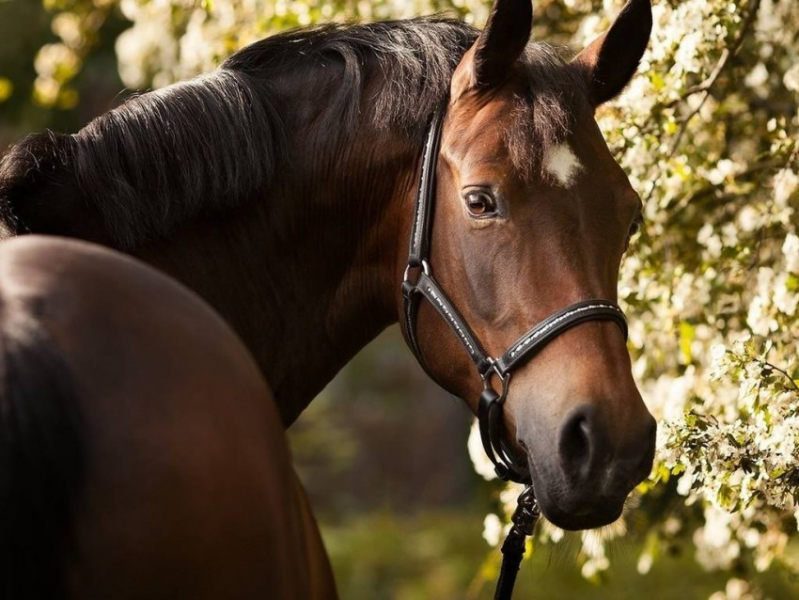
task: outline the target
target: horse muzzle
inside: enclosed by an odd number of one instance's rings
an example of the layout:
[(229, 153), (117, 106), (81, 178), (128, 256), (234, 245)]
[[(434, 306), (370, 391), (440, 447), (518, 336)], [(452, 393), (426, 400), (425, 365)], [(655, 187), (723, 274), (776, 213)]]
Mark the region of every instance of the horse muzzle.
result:
[(529, 469), (541, 510), (548, 520), (559, 527), (569, 530), (591, 529), (609, 524), (620, 516), (627, 496), (651, 471), (655, 448), (656, 422), (644, 407), (634, 420), (629, 420), (620, 436), (618, 427), (601, 411), (601, 403), (584, 403), (571, 409), (559, 425), (552, 427), (542, 423), (530, 437), (520, 431), (519, 444), (527, 449)]

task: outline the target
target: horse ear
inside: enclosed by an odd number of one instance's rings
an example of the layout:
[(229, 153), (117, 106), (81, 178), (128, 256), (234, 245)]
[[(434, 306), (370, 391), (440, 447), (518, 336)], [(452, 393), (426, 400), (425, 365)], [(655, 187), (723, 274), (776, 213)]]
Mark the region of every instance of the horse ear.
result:
[(629, 0), (608, 31), (602, 34), (575, 57), (573, 62), (585, 68), (590, 87), (589, 92), (595, 107), (617, 96), (630, 81), (636, 70), (648, 43), (652, 27), (652, 16), (650, 0)]
[(462, 60), (453, 79), (452, 97), (456, 98), (469, 89), (491, 88), (506, 79), (513, 65), (523, 52), (529, 40), (532, 24), (532, 0), (495, 0), (484, 29)]

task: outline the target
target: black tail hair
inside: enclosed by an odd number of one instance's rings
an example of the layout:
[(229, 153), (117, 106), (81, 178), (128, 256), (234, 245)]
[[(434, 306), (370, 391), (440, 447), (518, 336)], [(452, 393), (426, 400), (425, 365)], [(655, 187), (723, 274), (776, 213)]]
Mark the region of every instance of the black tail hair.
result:
[(0, 598), (7, 600), (47, 599), (59, 600), (68, 596), (66, 584), (65, 552), (71, 542), (72, 504), (84, 474), (84, 446), (80, 416), (73, 382), (66, 364), (51, 341), (40, 328), (33, 324), (18, 331), (0, 333), (0, 358), (3, 381), (0, 385)]

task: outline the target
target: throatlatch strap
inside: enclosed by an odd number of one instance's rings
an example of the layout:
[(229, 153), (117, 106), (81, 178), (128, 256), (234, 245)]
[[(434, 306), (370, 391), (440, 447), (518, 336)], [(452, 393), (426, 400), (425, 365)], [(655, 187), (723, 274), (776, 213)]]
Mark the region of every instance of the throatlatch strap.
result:
[(416, 293), (416, 288), (408, 282), (404, 282), (403, 287), (405, 322), (405, 330), (407, 339), (410, 347), (419, 364), (430, 378), (434, 381), (437, 381), (427, 366), (426, 362), (422, 357), (415, 326), (419, 303), (419, 299), (420, 295)]

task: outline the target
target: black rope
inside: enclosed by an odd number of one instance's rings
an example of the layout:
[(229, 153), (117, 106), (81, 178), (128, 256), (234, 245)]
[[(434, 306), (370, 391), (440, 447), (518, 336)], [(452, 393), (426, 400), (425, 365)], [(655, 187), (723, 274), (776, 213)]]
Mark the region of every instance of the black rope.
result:
[(511, 600), (518, 572), (524, 555), (526, 538), (532, 535), (540, 515), (540, 510), (537, 503), (532, 486), (527, 486), (519, 496), (518, 503), (512, 517), (512, 526), (502, 546), (501, 550), (503, 557), (500, 573), (494, 598), (496, 600)]

